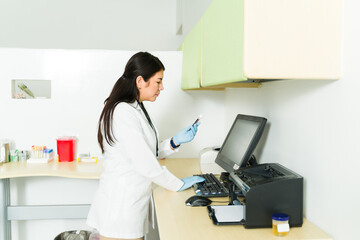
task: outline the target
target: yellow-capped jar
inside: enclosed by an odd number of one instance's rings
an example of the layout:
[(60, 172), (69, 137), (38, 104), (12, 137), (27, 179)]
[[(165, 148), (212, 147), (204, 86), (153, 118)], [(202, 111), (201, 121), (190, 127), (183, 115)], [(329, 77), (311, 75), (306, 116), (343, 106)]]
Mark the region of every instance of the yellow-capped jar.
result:
[(274, 213), (276, 214), (272, 214), (272, 224), (273, 234), (276, 236), (286, 236), (288, 233), (290, 229), (289, 226), (289, 217), (287, 214), (279, 213)]

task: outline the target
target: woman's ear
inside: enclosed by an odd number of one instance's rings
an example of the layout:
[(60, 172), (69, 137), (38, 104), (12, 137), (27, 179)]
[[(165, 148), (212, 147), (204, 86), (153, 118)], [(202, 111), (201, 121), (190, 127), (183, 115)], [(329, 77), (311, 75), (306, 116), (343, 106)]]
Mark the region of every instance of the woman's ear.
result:
[(141, 89), (144, 85), (145, 82), (142, 76), (140, 74), (136, 79), (136, 84), (138, 89)]

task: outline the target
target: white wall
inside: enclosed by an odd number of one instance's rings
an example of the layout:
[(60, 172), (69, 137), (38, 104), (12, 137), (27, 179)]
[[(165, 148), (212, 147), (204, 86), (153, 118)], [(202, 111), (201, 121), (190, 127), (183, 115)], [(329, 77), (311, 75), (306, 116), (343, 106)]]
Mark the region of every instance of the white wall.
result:
[[(92, 0), (0, 0), (0, 47), (22, 48), (85, 49), (149, 50), (174, 50), (178, 48), (186, 35), (198, 20), (212, 0)], [(183, 25), (183, 35), (176, 35), (177, 1), (181, 7), (180, 18)]]
[(46, 48), (94, 49), (114, 49), (131, 50), (142, 49), (165, 50), (174, 49), (175, 33), (175, 0), (154, 0), (150, 1), (144, 0), (109, 0), (103, 1), (97, 0), (1, 0), (0, 7), (0, 46), (7, 47)]

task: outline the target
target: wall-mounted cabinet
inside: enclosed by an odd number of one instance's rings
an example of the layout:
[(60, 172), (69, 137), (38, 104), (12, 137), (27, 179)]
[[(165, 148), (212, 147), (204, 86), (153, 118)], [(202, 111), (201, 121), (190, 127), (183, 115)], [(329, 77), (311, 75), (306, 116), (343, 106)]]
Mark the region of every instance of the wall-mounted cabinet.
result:
[(236, 0), (214, 0), (198, 22), (185, 39), (182, 47), (183, 53), (183, 66), (182, 89), (215, 88), (241, 86), (239, 87), (259, 86), (258, 81), (266, 79), (340, 79), (341, 59), (341, 15), (342, 9), (341, 0)]
[(199, 21), (187, 36), (184, 41), (182, 47), (187, 49), (186, 52), (183, 48), (183, 62), (182, 81), (181, 85), (182, 89), (195, 89), (200, 88), (201, 76), (200, 78), (201, 70), (201, 43), (201, 21)]

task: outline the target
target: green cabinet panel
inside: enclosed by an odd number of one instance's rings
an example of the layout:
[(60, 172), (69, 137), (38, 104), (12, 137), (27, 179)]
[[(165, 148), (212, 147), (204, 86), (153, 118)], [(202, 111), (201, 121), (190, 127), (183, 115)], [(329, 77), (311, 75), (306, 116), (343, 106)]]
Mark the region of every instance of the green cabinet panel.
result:
[(193, 89), (200, 88), (201, 68), (201, 58), (200, 60), (201, 54), (201, 21), (199, 21), (191, 31), (185, 39), (183, 45), (183, 58), (182, 75), (181, 88), (185, 90), (188, 89)]
[(243, 45), (244, 21), (243, 17), (244, 9), (244, 0), (227, 0), (225, 5), (223, 0), (214, 0), (202, 17), (203, 24), (202, 33), (202, 79), (201, 86), (205, 87), (210, 86), (227, 83), (232, 83), (240, 81), (246, 81), (247, 79), (244, 74), (243, 69)]
[(260, 80), (271, 79), (339, 79), (341, 71), (341, 35), (342, 15), (341, 0), (325, 1), (321, 0), (213, 0), (199, 22), (185, 39), (184, 44), (182, 89), (208, 89), (232, 87), (257, 87)]

